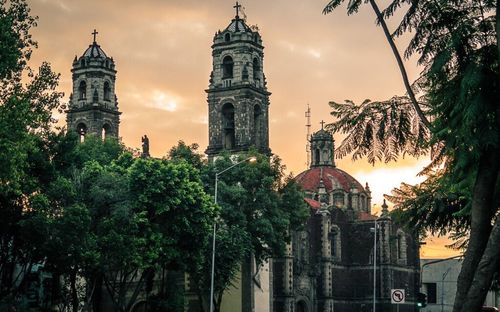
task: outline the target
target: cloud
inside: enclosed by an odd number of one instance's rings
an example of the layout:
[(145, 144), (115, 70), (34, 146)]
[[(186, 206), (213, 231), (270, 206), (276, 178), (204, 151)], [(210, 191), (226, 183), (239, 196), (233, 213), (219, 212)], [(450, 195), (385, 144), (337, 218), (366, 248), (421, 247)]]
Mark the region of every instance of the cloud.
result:
[(177, 111), (180, 98), (178, 97), (163, 91), (157, 90), (152, 91), (151, 100), (148, 104), (147, 102), (146, 105), (163, 110), (170, 111), (168, 112), (173, 112)]

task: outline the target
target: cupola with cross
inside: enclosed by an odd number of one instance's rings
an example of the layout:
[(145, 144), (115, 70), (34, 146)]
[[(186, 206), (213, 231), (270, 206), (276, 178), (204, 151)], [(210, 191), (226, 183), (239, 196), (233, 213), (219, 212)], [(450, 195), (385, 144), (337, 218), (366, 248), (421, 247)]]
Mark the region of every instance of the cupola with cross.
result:
[(213, 68), (210, 76), (209, 87), (206, 91), (208, 95), (209, 121), (209, 144), (206, 151), (210, 159), (224, 150), (232, 152), (246, 151), (253, 145), (260, 153), (270, 154), (269, 143), (268, 110), (270, 93), (267, 89), (263, 67), (263, 49), (261, 37), (256, 26), (248, 26), (245, 20), (240, 17), (241, 11), (241, 5), (236, 1), (236, 15), (225, 29), (217, 31), (214, 37), (212, 48)]
[(67, 114), (67, 124), (68, 130), (78, 132), (82, 141), (86, 134), (93, 134), (99, 137), (118, 137), (119, 133), (120, 112), (118, 110), (118, 104), (115, 92), (115, 85), (116, 73), (114, 60), (105, 53), (97, 43), (96, 38), (98, 32), (94, 29), (93, 36), (93, 41), (80, 57), (75, 56), (72, 68), (73, 91), (70, 96)]

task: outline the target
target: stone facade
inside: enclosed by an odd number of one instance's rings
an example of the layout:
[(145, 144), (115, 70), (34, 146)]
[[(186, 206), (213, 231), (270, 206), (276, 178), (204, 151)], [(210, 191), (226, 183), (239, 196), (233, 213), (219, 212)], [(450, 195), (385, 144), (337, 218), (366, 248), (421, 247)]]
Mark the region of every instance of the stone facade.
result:
[(233, 153), (248, 150), (252, 145), (261, 153), (270, 154), (269, 143), (269, 122), (268, 109), (270, 92), (267, 91), (265, 76), (263, 70), (263, 49), (261, 37), (256, 27), (250, 27), (237, 15), (223, 31), (218, 31), (214, 36), (212, 48), (213, 68), (210, 76), (209, 87), (206, 91), (208, 95), (209, 127), (209, 143), (206, 152), (210, 159), (222, 151), (227, 150)]
[(285, 258), (273, 259), (273, 312), (306, 312), (319, 311), (323, 312), (372, 311), (373, 297), (374, 237), (373, 228), (377, 233), (376, 268), (376, 311), (391, 311), (390, 289), (405, 289), (407, 303), (399, 306), (399, 311), (415, 311), (414, 299), (418, 291), (419, 257), (418, 236), (404, 229), (389, 217), (387, 207), (384, 202), (382, 216), (378, 218), (371, 214), (371, 194), (368, 185), (364, 187), (349, 174), (335, 167), (333, 155), (334, 142), (331, 134), (322, 129), (311, 137), (311, 168), (298, 175), (296, 179), (306, 192), (306, 201), (309, 205), (311, 214), (304, 230), (292, 233), (292, 240)]
[(120, 113), (118, 110), (118, 104), (115, 92), (115, 85), (116, 75), (115, 64), (113, 58), (108, 57), (95, 40), (95, 36), (96, 32), (94, 32), (94, 41), (78, 59), (75, 55), (72, 69), (73, 91), (70, 97), (67, 113), (67, 127), (69, 131), (75, 131), (80, 135), (82, 140), (87, 134), (93, 134), (99, 137), (113, 137), (118, 138), (119, 134)]

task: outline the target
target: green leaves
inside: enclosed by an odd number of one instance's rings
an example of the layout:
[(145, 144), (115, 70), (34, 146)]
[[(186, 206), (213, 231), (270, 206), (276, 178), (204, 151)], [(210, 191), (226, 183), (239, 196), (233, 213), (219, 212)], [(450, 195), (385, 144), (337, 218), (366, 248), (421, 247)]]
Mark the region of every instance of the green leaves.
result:
[(333, 102), (329, 103), (332, 109), (331, 115), (337, 120), (325, 128), (333, 132), (339, 132), (347, 135), (336, 150), (337, 157), (343, 157), (352, 153), (353, 161), (367, 156), (368, 161), (373, 164), (377, 161), (395, 161), (399, 155), (408, 154), (415, 157), (426, 154), (428, 150), (430, 135), (429, 129), (424, 126), (412, 108), (410, 101), (407, 97), (394, 97), (390, 100), (373, 102), (367, 99), (359, 106), (348, 100), (343, 104)]

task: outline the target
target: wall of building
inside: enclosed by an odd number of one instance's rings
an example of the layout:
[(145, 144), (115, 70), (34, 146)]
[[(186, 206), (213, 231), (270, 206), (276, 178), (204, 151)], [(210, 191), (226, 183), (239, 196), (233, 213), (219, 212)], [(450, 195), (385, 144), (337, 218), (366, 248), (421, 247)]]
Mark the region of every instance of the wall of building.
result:
[[(420, 310), (422, 312), (447, 312), (452, 311), (457, 285), (458, 276), (460, 272), (462, 261), (457, 259), (452, 259), (435, 263), (429, 263), (439, 259), (421, 259), (421, 269), (422, 281), (421, 292), (427, 294), (428, 306)], [(488, 295), (484, 305), (500, 307), (500, 292), (489, 291)]]

